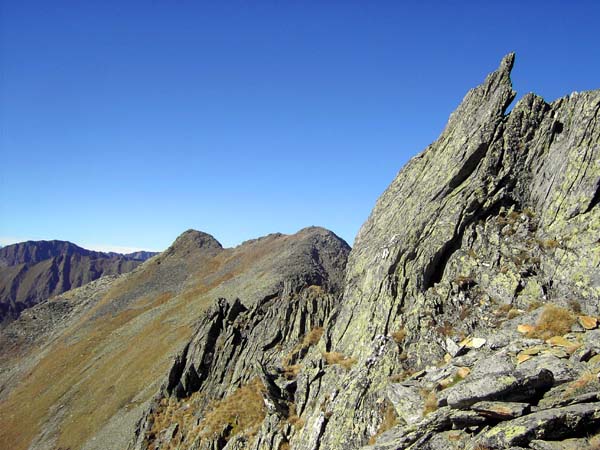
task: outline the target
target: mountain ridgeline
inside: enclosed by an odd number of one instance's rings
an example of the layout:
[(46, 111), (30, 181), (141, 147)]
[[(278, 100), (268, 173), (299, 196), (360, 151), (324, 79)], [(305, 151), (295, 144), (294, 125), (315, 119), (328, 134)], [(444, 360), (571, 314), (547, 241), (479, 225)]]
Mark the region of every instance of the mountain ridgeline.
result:
[(15, 319), (24, 310), (50, 297), (80, 286), (105, 275), (113, 275), (128, 272), (156, 253), (140, 252), (128, 255), (90, 251), (69, 242), (68, 241), (28, 241), (7, 246), (0, 249), (0, 323)]
[(509, 53), (481, 85), (469, 91), (437, 140), (409, 162), (379, 199), (351, 248), (328, 229), (310, 227), (292, 235), (272, 234), (226, 250), (210, 235), (192, 230), (183, 233), (167, 251), (119, 277), (104, 277), (33, 307), (0, 332), (0, 442), (8, 449), (123, 449), (263, 450), (532, 449), (598, 448), (600, 444), (600, 205), (600, 91), (575, 93), (550, 103), (533, 94), (525, 95), (507, 112), (515, 97), (510, 78), (515, 56)]

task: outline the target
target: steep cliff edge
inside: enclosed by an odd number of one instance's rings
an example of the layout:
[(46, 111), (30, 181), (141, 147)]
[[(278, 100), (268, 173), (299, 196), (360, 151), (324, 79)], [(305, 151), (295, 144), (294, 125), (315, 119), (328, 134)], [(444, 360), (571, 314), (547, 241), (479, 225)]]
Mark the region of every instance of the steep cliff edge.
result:
[(600, 425), (600, 336), (597, 330), (600, 292), (600, 91), (577, 93), (550, 103), (533, 94), (525, 95), (507, 115), (507, 109), (515, 96), (510, 79), (515, 55), (509, 54), (483, 84), (469, 92), (452, 116), (439, 139), (407, 164), (379, 200), (358, 235), (349, 258), (343, 297), (339, 302), (320, 301), (310, 327), (289, 328), (304, 315), (310, 296), (304, 289), (283, 308), (277, 301), (266, 301), (249, 309), (231, 301), (219, 303), (198, 327), (193, 338), (174, 363), (151, 407), (140, 421), (130, 448), (251, 449), (320, 449), (565, 448), (555, 442), (573, 438), (572, 445), (584, 445)]

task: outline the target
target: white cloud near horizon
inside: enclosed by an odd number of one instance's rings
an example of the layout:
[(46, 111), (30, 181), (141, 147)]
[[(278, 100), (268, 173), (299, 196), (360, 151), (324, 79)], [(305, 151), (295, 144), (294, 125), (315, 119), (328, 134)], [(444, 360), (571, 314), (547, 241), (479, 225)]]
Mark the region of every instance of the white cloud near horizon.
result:
[(28, 240), (33, 240), (31, 239), (27, 239), (15, 237), (1, 236), (0, 237), (0, 245), (5, 246), (10, 245), (15, 243), (24, 242)]
[(81, 247), (91, 250), (103, 252), (113, 252), (125, 254), (134, 253), (134, 252), (143, 251), (159, 252), (159, 250), (148, 249), (144, 248), (111, 245), (99, 244), (82, 244)]
[[(85, 249), (103, 252), (113, 252), (125, 254), (141, 251), (147, 251), (157, 252), (161, 251), (152, 249), (117, 245), (103, 244), (86, 244), (74, 243), (77, 245)], [(24, 238), (4, 236), (0, 236), (0, 245), (5, 246), (26, 241), (39, 240), (47, 240), (49, 239)]]

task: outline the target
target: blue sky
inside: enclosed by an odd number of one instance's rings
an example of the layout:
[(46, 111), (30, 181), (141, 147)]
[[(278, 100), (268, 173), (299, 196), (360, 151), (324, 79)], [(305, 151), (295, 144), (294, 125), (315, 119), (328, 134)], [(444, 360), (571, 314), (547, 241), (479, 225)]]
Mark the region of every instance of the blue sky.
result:
[(0, 8), (0, 244), (29, 239), (65, 239), (88, 247), (164, 249), (182, 232), (190, 227), (211, 233), (227, 247), (272, 232), (292, 233), (311, 224), (331, 229), (350, 243), (377, 199), (403, 164), (437, 138), (450, 114), (468, 90), (482, 81), (508, 51), (518, 52), (512, 83), (520, 96), (532, 90), (550, 101), (575, 91), (600, 88), (600, 1), (457, 2), (295, 1), (55, 1), (2, 0)]

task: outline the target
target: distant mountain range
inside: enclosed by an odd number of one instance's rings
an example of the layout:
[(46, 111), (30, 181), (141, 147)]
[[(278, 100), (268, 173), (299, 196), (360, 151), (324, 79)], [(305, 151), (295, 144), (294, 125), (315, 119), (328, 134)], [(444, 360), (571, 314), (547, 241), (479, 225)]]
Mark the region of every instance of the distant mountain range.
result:
[(67, 241), (52, 241), (29, 241), (5, 246), (0, 249), (0, 323), (17, 318), (22, 311), (48, 298), (84, 284), (106, 275), (114, 275), (128, 272), (147, 259), (157, 254), (143, 251), (125, 255), (112, 252), (106, 253), (87, 250)]
[(113, 252), (104, 253), (106, 254), (115, 257), (123, 256), (130, 260), (139, 261), (145, 261), (156, 255), (160, 252), (140, 251), (124, 254)]

